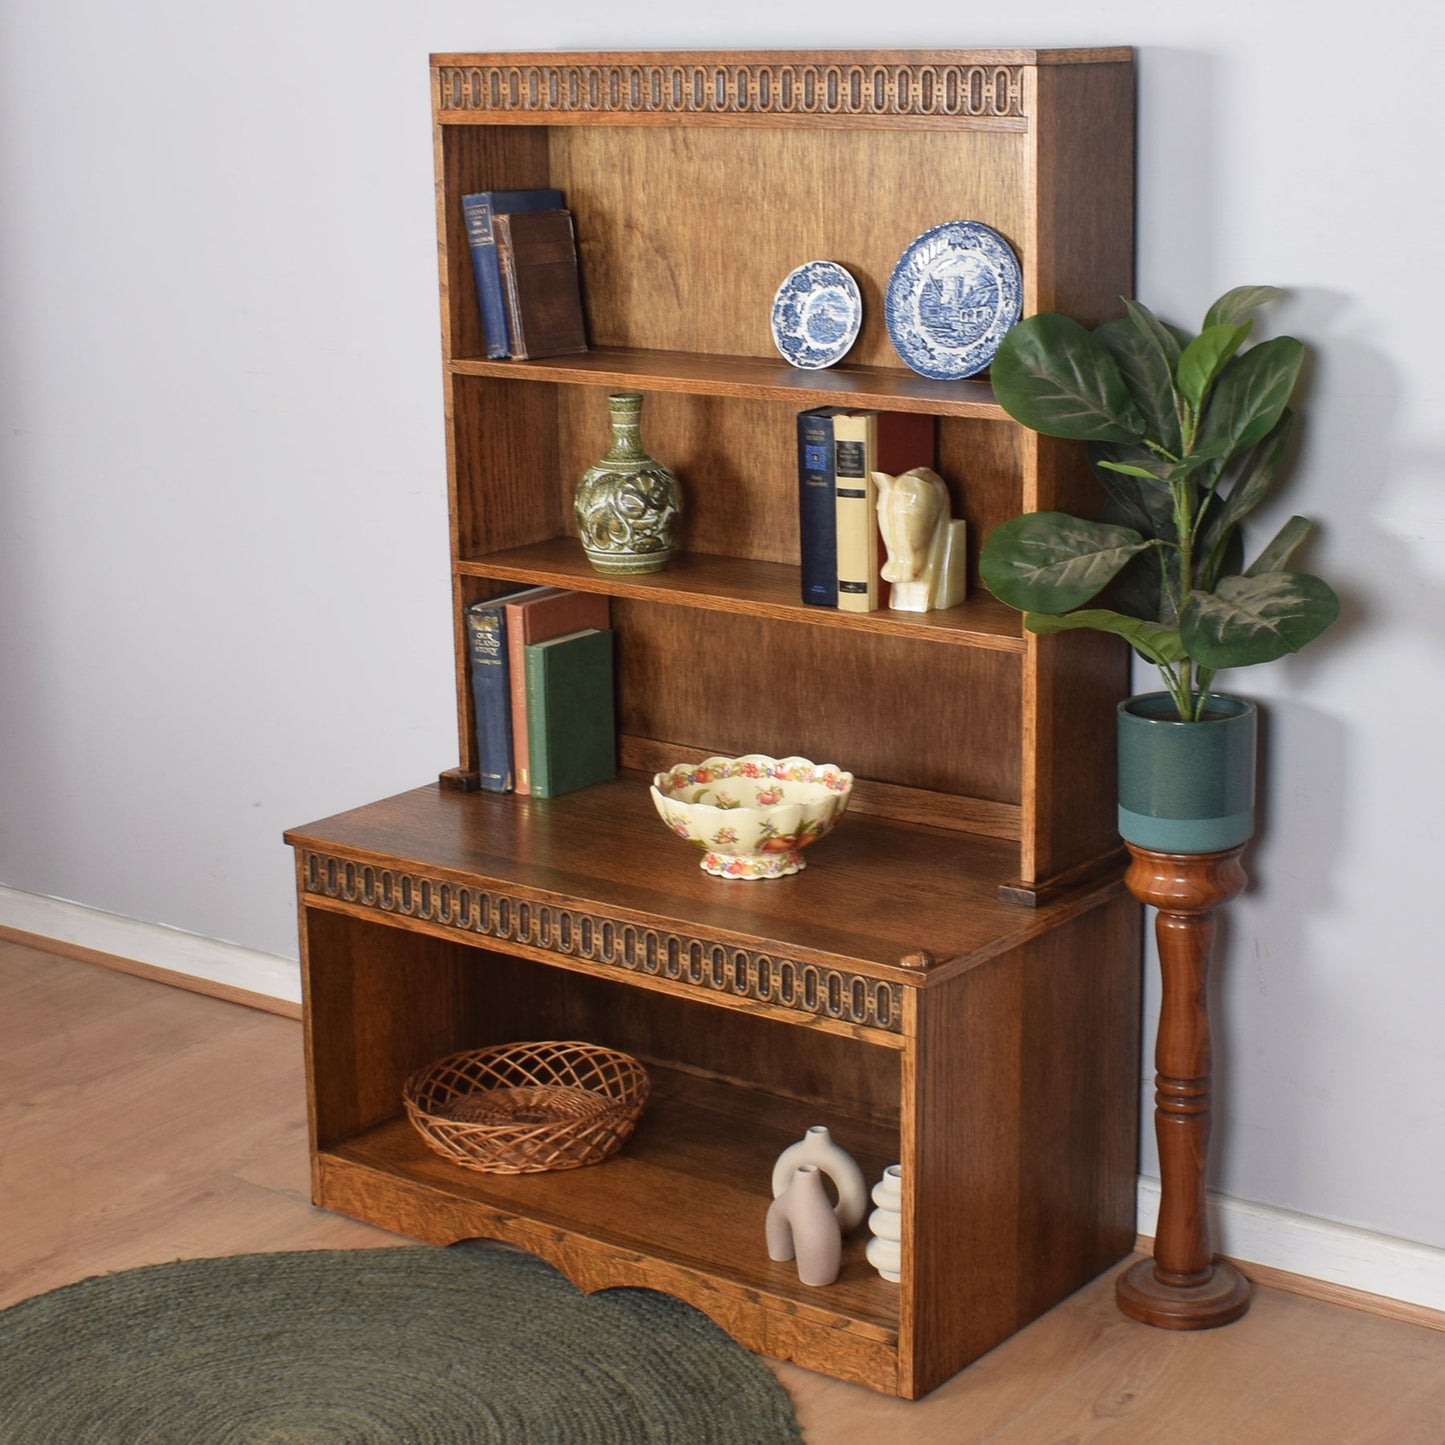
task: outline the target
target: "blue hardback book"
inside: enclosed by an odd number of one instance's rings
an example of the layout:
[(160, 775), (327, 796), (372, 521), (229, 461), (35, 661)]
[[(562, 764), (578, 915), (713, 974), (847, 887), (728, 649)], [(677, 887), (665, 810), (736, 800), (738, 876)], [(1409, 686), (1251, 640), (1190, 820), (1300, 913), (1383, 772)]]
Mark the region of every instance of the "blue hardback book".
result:
[(800, 412), (797, 418), (798, 494), (801, 585), (802, 602), (827, 607), (837, 606), (837, 554), (833, 417), (838, 408), (822, 407)]
[(464, 195), (461, 202), (465, 220), (488, 358), (503, 359), (512, 354), (507, 325), (502, 276), (496, 247), (493, 217), (516, 212), (564, 209), (562, 191), (552, 188), (518, 190), (482, 192)]
[(512, 740), (504, 606), (507, 599), (503, 597), (470, 604), (465, 611), (470, 680), (473, 699), (478, 771), (481, 788), (501, 793), (513, 789)]

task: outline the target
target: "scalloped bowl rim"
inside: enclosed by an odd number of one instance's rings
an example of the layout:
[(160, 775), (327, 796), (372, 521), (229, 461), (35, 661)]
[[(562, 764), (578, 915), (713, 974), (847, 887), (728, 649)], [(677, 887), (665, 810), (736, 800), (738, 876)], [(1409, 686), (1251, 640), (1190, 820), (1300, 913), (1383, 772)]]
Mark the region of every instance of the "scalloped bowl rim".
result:
[[(841, 814), (852, 792), (853, 774), (833, 763), (816, 763), (799, 756), (779, 758), (761, 754), (747, 754), (734, 757), (711, 757), (695, 764), (679, 763), (654, 775), (651, 788), (655, 801), (706, 815), (728, 815), (735, 818), (748, 814), (771, 815), (783, 809), (801, 808), (809, 813)], [(691, 800), (668, 789), (709, 784), (712, 778), (698, 779), (698, 773), (713, 772), (723, 781), (737, 779), (761, 781), (768, 778), (797, 787), (821, 790), (814, 797), (785, 799), (767, 804), (718, 804)], [(807, 771), (808, 777), (791, 777), (787, 774)], [(750, 764), (756, 771), (744, 771)]]

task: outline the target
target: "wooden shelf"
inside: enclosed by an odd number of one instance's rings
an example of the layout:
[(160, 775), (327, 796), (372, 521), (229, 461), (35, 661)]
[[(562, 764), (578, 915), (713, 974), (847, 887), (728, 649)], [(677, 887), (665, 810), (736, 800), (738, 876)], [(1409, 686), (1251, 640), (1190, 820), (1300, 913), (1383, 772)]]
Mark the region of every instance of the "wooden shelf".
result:
[(1021, 654), (1027, 649), (1018, 614), (980, 590), (959, 606), (945, 611), (920, 614), (882, 610), (865, 614), (801, 604), (798, 567), (696, 553), (675, 556), (664, 572), (627, 577), (602, 576), (591, 569), (576, 538), (564, 536), (536, 544), (461, 560), (456, 565), (457, 575), (560, 586), (669, 605), (780, 619), (788, 622), (902, 636)]
[(601, 346), (581, 355), (535, 360), (453, 359), (448, 368), (455, 376), (477, 376), (790, 403), (800, 410), (824, 404), (959, 417), (976, 417), (1004, 421), (1008, 420), (985, 381), (969, 380), (947, 382), (928, 379), (899, 368), (841, 366), (822, 370), (800, 370), (778, 360)]
[[(379, 897), (383, 879), (306, 883), (312, 899), (356, 903), (422, 924), (426, 919), (403, 907), (402, 879), (466, 880), (475, 888), (539, 907), (553, 905), (631, 925), (853, 971), (913, 988), (980, 962), (1054, 926), (1061, 913), (1120, 886), (1116, 877), (1074, 894), (1070, 903), (1026, 911), (997, 898), (998, 882), (1007, 876), (1014, 848), (1006, 841), (848, 810), (830, 835), (809, 851), (803, 873), (757, 886), (711, 877), (700, 869), (695, 852), (669, 830), (655, 813), (645, 775), (626, 772), (613, 781), (550, 799), (423, 787), (287, 832), (287, 841), (307, 855), (393, 869), (395, 902), (389, 909)], [(555, 952), (560, 963), (587, 964), (586, 956)]]
[[(816, 1120), (811, 1107), (727, 1083), (697, 1078), (646, 1060), (653, 1090), (632, 1139), (614, 1158), (581, 1170), (525, 1175), (490, 1175), (460, 1168), (428, 1148), (402, 1115), (323, 1150), (323, 1168), (329, 1176), (353, 1171), (391, 1178), (414, 1196), (421, 1212), (431, 1203), (444, 1204), (451, 1222), (445, 1242), (478, 1235), (513, 1239), (520, 1220), (525, 1243), (551, 1234), (606, 1254), (655, 1256), (704, 1280), (730, 1274), (777, 1309), (819, 1308), (882, 1340), (897, 1341), (898, 1291), (881, 1280), (863, 1257), (866, 1233), (850, 1237), (842, 1277), (822, 1301), (817, 1290), (800, 1284), (794, 1266), (772, 1263), (756, 1244), (771, 1196), (767, 1188), (774, 1159)], [(871, 1180), (898, 1157), (898, 1130), (844, 1117), (833, 1121)]]

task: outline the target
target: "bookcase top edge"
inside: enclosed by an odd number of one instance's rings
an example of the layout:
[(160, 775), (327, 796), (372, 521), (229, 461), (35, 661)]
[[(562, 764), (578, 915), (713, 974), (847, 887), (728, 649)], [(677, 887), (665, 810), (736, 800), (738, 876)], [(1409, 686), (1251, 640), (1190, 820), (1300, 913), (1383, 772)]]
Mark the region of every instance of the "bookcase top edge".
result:
[(938, 64), (1063, 65), (1129, 63), (1135, 58), (1132, 46), (1043, 49), (1022, 48), (854, 50), (750, 50), (728, 51), (667, 50), (632, 51), (452, 52), (431, 54), (432, 67), (507, 66), (682, 64), (750, 65), (814, 63), (855, 65), (904, 64)]

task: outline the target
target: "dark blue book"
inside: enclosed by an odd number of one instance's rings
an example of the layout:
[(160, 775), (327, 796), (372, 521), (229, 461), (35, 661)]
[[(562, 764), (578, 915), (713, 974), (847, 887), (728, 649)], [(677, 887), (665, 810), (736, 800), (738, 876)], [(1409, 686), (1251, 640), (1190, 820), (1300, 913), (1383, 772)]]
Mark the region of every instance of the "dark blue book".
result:
[(467, 606), (465, 613), (470, 678), (473, 700), (478, 772), (481, 788), (499, 792), (511, 791), (513, 784), (510, 705), (507, 659), (505, 605), (506, 598), (493, 598)]
[(494, 216), (516, 212), (563, 209), (562, 191), (551, 187), (520, 190), (480, 192), (463, 196), (461, 201), (471, 255), (486, 348), (485, 355), (492, 359), (505, 359), (512, 354), (508, 333), (503, 284), (495, 239)]
[(835, 486), (836, 457), (832, 421), (838, 408), (820, 407), (797, 414), (798, 502), (802, 602), (831, 608), (837, 605), (837, 548)]

